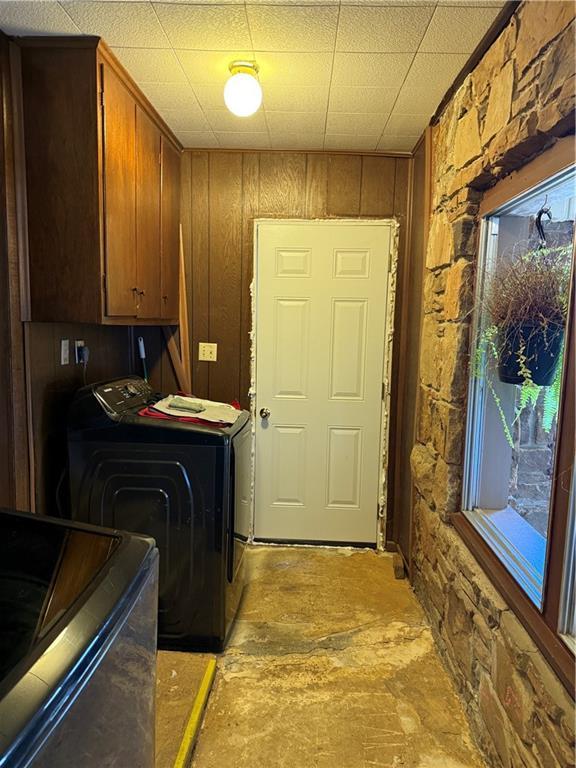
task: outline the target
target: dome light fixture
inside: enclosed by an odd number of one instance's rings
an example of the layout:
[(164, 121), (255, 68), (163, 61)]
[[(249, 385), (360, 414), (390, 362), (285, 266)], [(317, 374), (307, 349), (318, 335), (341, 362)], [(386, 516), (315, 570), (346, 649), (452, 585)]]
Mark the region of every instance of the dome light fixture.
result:
[(259, 108), (262, 102), (262, 90), (257, 77), (259, 69), (255, 61), (233, 61), (229, 66), (231, 76), (226, 83), (224, 90), (224, 101), (228, 109), (234, 114), (240, 117), (246, 117), (255, 113)]

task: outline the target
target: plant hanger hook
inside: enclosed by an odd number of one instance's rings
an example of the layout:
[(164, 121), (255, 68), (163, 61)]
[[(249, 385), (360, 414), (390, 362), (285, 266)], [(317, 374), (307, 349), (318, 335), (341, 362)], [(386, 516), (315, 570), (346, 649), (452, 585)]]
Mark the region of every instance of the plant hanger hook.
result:
[(546, 207), (547, 195), (543, 206), (539, 210), (536, 215), (535, 225), (538, 232), (539, 240), (539, 249), (546, 248), (547, 242), (542, 221), (542, 218), (545, 214), (550, 222), (552, 219), (551, 211), (549, 207)]

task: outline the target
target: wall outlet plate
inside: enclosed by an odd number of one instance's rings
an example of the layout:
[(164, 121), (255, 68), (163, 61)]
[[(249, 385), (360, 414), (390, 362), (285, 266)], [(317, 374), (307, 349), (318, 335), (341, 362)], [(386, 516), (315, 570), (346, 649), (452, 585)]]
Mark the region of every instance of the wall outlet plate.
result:
[(69, 339), (61, 339), (60, 356), (60, 365), (68, 365), (70, 361), (69, 358), (69, 354), (70, 348)]
[(204, 361), (217, 362), (217, 344), (215, 343), (200, 342), (198, 346), (198, 357), (199, 361)]
[(77, 364), (81, 363), (82, 359), (80, 351), (85, 345), (84, 340), (74, 340), (75, 363)]

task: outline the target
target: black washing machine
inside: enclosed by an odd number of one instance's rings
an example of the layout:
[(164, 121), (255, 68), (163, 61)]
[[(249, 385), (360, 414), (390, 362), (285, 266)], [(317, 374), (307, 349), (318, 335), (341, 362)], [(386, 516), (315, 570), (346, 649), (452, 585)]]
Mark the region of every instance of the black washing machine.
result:
[(76, 394), (69, 411), (68, 432), (71, 507), (73, 519), (107, 527), (144, 534), (154, 538), (160, 553), (159, 593), (159, 648), (188, 650), (222, 650), (234, 619), (243, 588), (243, 554), (249, 531), (251, 438), (249, 413), (243, 411), (233, 426), (224, 428), (139, 416), (138, 412), (160, 398), (142, 378), (128, 377), (85, 387)]

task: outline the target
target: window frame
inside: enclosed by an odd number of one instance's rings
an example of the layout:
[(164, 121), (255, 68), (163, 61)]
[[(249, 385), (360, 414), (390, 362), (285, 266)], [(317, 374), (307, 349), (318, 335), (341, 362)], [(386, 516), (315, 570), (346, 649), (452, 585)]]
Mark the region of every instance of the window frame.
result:
[[(541, 605), (539, 609), (482, 536), (461, 510), (452, 516), (453, 525), (484, 571), (524, 626), (571, 695), (575, 695), (573, 644), (566, 642), (561, 633), (563, 598), (565, 594), (563, 577), (566, 562), (569, 524), (574, 524), (570, 515), (571, 490), (575, 479), (573, 474), (576, 394), (575, 389), (575, 282), (574, 269), (575, 251), (573, 246), (573, 261), (565, 348), (566, 354), (563, 377), (561, 402), (559, 408), (554, 477), (552, 486), (546, 561)], [(479, 214), (482, 219), (486, 219), (510, 201), (574, 165), (576, 161), (573, 137), (566, 137), (522, 169), (498, 183), (484, 195)], [(463, 507), (470, 497), (471, 457), (468, 450), (465, 458), (462, 493)], [(482, 229), (476, 263), (482, 266), (489, 226), (486, 221)], [(475, 312), (471, 330), (471, 339), (474, 344), (478, 318)], [(471, 376), (468, 397), (474, 396), (477, 385)], [(481, 270), (476, 269), (476, 281), (482, 279)]]

